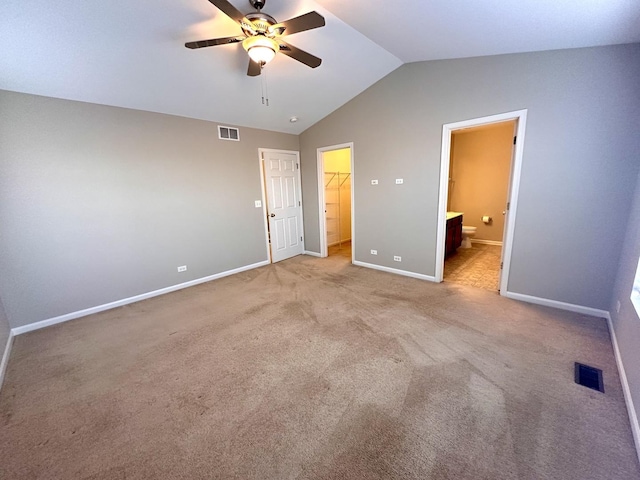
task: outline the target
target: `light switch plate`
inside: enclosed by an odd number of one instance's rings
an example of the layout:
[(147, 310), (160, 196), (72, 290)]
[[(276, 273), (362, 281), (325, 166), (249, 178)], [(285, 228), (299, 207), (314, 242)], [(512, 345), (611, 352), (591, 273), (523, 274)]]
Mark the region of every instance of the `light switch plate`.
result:
[(401, 178), (399, 178), (395, 180), (395, 183), (398, 184), (403, 184), (403, 179)]
[(378, 185), (378, 181), (377, 179), (373, 179), (372, 181), (371, 179), (371, 185)]
[(262, 207), (262, 203), (261, 200), (256, 200), (255, 203), (255, 207), (258, 208)]

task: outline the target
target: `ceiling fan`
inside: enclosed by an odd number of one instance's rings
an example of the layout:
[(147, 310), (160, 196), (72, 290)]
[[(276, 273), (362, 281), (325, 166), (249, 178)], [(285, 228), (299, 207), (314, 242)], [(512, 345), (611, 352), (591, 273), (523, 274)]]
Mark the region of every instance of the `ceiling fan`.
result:
[(249, 2), (257, 11), (244, 15), (227, 0), (208, 0), (215, 6), (241, 26), (244, 35), (188, 42), (184, 45), (191, 49), (236, 43), (242, 43), (250, 58), (247, 75), (252, 76), (260, 75), (262, 67), (274, 58), (278, 51), (312, 68), (317, 68), (323, 60), (283, 41), (281, 37), (324, 26), (326, 21), (321, 15), (314, 11), (302, 15), (279, 23), (272, 17), (261, 12), (267, 0), (249, 0)]

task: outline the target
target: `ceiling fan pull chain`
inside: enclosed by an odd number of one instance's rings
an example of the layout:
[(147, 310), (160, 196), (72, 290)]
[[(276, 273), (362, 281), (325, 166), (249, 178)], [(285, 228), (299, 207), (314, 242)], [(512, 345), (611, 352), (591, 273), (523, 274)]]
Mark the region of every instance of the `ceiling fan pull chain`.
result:
[(260, 78), (261, 96), (262, 103), (264, 106), (265, 102), (264, 85), (264, 78), (261, 74)]
[(261, 79), (262, 100), (262, 104), (268, 107), (269, 105), (268, 86), (267, 81), (267, 77), (266, 73), (263, 68)]
[(266, 106), (269, 107), (269, 99), (268, 86), (267, 75), (265, 71), (263, 78), (264, 78), (265, 89), (266, 99)]

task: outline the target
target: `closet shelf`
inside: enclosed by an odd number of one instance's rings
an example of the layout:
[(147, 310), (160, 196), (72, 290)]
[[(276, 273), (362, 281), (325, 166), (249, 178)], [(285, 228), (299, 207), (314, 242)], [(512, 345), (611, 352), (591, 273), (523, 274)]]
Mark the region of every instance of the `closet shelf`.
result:
[(342, 194), (341, 189), (350, 188), (350, 184), (346, 187), (344, 185), (350, 178), (350, 173), (344, 173), (337, 171), (333, 172), (325, 172), (325, 190), (331, 192), (331, 200), (336, 199), (336, 192), (337, 194), (337, 202), (325, 202), (325, 207), (332, 206), (330, 214), (338, 216), (326, 216), (326, 209), (325, 212), (325, 218), (327, 222), (331, 221), (331, 226), (327, 226), (327, 236), (337, 236), (337, 244), (342, 245), (342, 209), (341, 200)]

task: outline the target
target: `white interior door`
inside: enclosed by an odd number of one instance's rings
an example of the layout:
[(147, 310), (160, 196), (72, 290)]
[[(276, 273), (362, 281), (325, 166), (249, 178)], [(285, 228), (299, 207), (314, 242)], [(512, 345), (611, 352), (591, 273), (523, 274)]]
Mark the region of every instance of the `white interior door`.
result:
[(518, 130), (518, 120), (516, 119), (513, 126), (513, 141), (512, 156), (510, 164), (509, 180), (508, 189), (505, 207), (503, 211), (504, 218), (503, 239), (501, 253), (501, 257), (500, 270), (498, 282), (498, 291), (501, 291), (503, 280), (503, 271), (505, 263), (505, 246), (507, 245), (508, 237), (508, 225), (511, 220), (510, 211), (510, 200), (512, 196), (514, 166), (516, 162), (516, 149)]
[(298, 154), (293, 152), (265, 150), (263, 154), (267, 203), (267, 210), (272, 262), (277, 262), (303, 253), (304, 249), (303, 243), (302, 212)]

